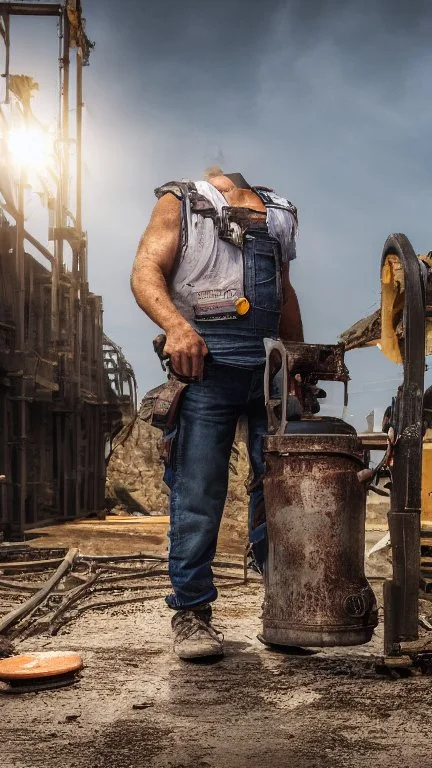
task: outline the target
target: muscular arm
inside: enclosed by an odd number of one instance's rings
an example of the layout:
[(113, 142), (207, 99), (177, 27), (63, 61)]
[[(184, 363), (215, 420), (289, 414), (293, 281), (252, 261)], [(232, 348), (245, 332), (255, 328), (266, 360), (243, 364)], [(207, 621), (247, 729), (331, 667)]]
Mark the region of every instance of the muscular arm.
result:
[(303, 342), (304, 340), (301, 316), (298, 300), (295, 292), (289, 277), (289, 263), (284, 263), (282, 267), (282, 287), (283, 301), (280, 321), (279, 326), (279, 334), (280, 338), (286, 341), (292, 341)]
[(165, 331), (167, 338), (165, 352), (170, 356), (174, 371), (184, 376), (201, 377), (204, 363), (204, 357), (208, 351), (204, 341), (178, 311), (171, 299), (168, 288), (169, 277), (173, 268), (179, 244), (181, 220), (181, 203), (172, 194), (166, 194), (158, 201), (153, 211), (150, 222), (141, 239), (138, 248), (131, 275), (131, 288), (138, 306), (160, 327)]

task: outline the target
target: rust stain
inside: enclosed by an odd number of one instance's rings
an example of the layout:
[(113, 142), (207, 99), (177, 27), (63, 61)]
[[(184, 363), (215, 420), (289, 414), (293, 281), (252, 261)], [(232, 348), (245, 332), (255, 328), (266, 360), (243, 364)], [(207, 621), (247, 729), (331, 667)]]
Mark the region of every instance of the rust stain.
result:
[[(357, 473), (361, 467), (361, 448), (356, 435), (292, 435), (265, 437), (265, 453), (268, 470), (264, 480), (269, 549), (269, 556), (265, 576), (266, 597), (264, 615), (264, 637), (271, 643), (306, 645), (352, 645), (368, 642), (377, 623), (375, 600), (365, 576), (363, 562), (365, 514), (365, 488), (358, 480)], [(362, 616), (357, 614), (364, 603), (366, 608)]]

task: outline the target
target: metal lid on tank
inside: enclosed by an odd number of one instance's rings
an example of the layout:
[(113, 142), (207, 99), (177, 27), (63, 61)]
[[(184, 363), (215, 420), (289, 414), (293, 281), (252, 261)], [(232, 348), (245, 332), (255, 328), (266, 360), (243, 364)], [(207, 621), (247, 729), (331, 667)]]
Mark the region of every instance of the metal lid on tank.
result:
[(340, 418), (330, 417), (320, 417), (315, 416), (294, 421), (288, 421), (285, 430), (285, 434), (305, 434), (309, 435), (320, 434), (333, 435), (331, 434), (346, 435), (357, 435), (355, 428)]
[(329, 417), (313, 417), (313, 418), (296, 421), (291, 421), (287, 423), (286, 431), (284, 435), (270, 434), (264, 436), (264, 452), (281, 454), (282, 455), (316, 453), (337, 454), (351, 457), (363, 464), (363, 449), (354, 427), (340, 419)]

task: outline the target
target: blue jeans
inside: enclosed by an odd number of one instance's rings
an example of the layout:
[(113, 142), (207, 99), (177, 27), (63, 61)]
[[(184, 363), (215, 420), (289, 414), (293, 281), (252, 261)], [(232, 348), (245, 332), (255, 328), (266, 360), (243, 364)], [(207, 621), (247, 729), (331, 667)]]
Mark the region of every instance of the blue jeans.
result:
[(227, 492), (230, 456), (239, 416), (247, 414), (249, 431), (249, 454), (255, 482), (250, 497), (249, 518), (250, 536), (257, 559), (261, 565), (265, 557), (265, 531), (263, 493), (261, 478), (264, 472), (262, 438), (267, 429), (267, 419), (263, 393), (263, 366), (248, 369), (211, 363), (206, 365), (203, 381), (190, 384), (185, 391), (175, 432), (164, 438), (171, 443), (164, 480), (171, 486), (169, 572), (174, 594), (167, 596), (167, 603), (172, 608), (193, 607), (216, 599), (217, 591), (213, 583), (212, 564), (215, 554), (219, 529)]

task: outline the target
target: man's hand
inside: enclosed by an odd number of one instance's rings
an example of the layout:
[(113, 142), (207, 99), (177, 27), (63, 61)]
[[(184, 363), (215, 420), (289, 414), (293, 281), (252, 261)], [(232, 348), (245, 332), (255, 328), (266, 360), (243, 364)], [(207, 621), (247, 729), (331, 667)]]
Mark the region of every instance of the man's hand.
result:
[(192, 327), (189, 323), (185, 322), (176, 325), (166, 333), (167, 338), (164, 349), (164, 353), (170, 357), (172, 372), (183, 377), (201, 379), (203, 375), (204, 363), (204, 358), (208, 353), (208, 349), (203, 339)]

